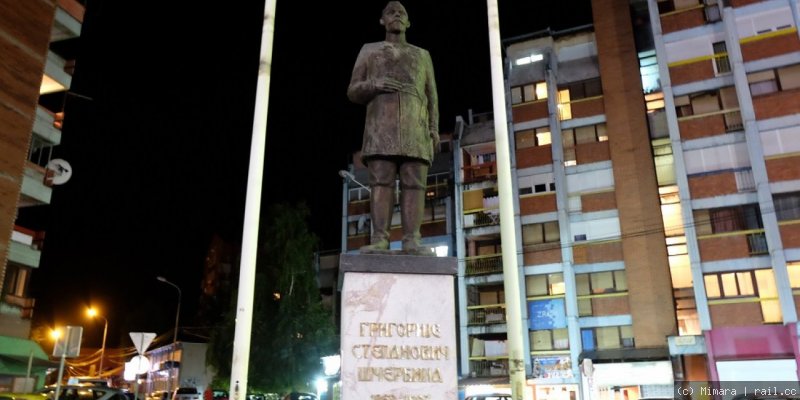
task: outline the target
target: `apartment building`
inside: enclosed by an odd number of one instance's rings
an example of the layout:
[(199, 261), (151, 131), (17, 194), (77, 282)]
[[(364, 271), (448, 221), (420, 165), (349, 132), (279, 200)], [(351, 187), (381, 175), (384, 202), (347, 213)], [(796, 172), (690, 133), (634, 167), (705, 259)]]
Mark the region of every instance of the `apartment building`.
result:
[(675, 294), (692, 307), (690, 323), (681, 325), (680, 337), (669, 337), (671, 353), (683, 361), (683, 379), (736, 380), (797, 380), (799, 359), (797, 318), (800, 289), (800, 116), (800, 46), (797, 27), (800, 16), (796, 1), (725, 1), (688, 2), (676, 1), (648, 2), (655, 49), (651, 72), (657, 72), (661, 84), (651, 93), (652, 115), (659, 115), (662, 129), (652, 140), (656, 161), (660, 165), (659, 186), (667, 228)]
[[(80, 35), (85, 6), (77, 0), (56, 0), (24, 2), (4, 0), (0, 2), (0, 74), (0, 196), (0, 321), (0, 389), (23, 391), (42, 386), (44, 369), (48, 366), (47, 356), (38, 345), (28, 339), (35, 300), (28, 293), (29, 280), (39, 264), (44, 232), (17, 225), (18, 216), (25, 212), (25, 208), (50, 204), (53, 185), (64, 181), (66, 171), (57, 169), (52, 162), (54, 147), (60, 143), (64, 101), (71, 82), (76, 42)], [(26, 379), (30, 370), (33, 380)]]
[[(596, 0), (592, 2), (594, 25), (558, 32), (545, 31), (505, 41), (507, 96), (518, 254), (526, 349), (527, 389), (537, 398), (671, 397), (674, 382), (798, 380), (798, 300), (800, 293), (800, 120), (800, 51), (796, 1), (666, 1), (628, 2)], [(491, 116), (473, 115), (455, 141), (457, 232), (461, 345), (460, 367), (468, 392), (470, 384), (490, 383), (500, 389), (508, 381), (506, 312), (499, 235), (493, 122)]]

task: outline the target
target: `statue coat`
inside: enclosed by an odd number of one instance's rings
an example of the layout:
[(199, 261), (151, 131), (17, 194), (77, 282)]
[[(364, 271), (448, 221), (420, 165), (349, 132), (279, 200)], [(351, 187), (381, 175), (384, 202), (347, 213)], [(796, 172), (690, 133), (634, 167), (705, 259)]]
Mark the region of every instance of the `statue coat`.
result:
[[(384, 41), (365, 44), (360, 51), (355, 64), (347, 93), (350, 100), (360, 104), (367, 104), (362, 150), (362, 159), (367, 164), (370, 158), (400, 156), (420, 159), (430, 164), (434, 153), (432, 143), (434, 137), (438, 140), (438, 99), (432, 61), (427, 50), (405, 43), (401, 44)], [(403, 88), (396, 92), (384, 92), (375, 88), (375, 80), (384, 77), (394, 78), (403, 84)]]

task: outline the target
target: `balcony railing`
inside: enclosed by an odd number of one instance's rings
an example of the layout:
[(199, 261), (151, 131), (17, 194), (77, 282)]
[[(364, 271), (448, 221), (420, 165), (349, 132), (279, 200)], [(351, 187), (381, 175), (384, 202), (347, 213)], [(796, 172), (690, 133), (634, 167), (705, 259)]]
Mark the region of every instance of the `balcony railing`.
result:
[(748, 234), (747, 236), (750, 255), (756, 255), (767, 254), (769, 251), (765, 235), (763, 231), (762, 232), (752, 233)]
[(493, 161), (480, 164), (467, 166), (463, 166), (464, 174), (464, 183), (472, 183), (496, 178), (497, 174), (496, 163)]
[(504, 359), (492, 359), (470, 360), (470, 367), (471, 375), (477, 377), (504, 376), (508, 376), (508, 358)]
[(506, 313), (504, 304), (495, 304), (493, 305), (469, 306), (468, 309), (468, 325), (480, 325), (501, 324), (506, 323)]
[(465, 258), (465, 275), (470, 276), (500, 273), (503, 271), (502, 259), (502, 255), (498, 254), (491, 255), (479, 256)]
[(496, 209), (492, 210), (483, 210), (463, 215), (464, 221), (464, 228), (471, 228), (484, 226), (499, 225), (499, 210)]
[(20, 316), (25, 319), (29, 319), (32, 318), (35, 302), (35, 298), (30, 298), (18, 296), (11, 294), (7, 294), (3, 297), (3, 301), (8, 304), (20, 308), (21, 312)]

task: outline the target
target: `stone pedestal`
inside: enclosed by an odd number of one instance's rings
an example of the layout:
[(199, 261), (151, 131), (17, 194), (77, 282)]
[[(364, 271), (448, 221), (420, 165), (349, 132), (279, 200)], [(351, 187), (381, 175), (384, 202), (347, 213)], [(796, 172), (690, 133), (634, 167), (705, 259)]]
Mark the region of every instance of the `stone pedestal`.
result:
[(342, 286), (341, 355), (342, 398), (348, 400), (457, 400), (457, 329), (455, 321), (455, 278), (457, 263), (455, 258), (446, 258), (400, 255), (358, 255), (342, 254), (340, 258), (340, 270)]

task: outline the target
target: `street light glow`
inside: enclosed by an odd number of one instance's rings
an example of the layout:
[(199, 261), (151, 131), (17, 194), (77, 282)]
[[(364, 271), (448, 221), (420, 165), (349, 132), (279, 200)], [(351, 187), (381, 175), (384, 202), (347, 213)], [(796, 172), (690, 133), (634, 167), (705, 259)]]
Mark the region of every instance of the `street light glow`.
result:
[(98, 376), (102, 376), (105, 352), (107, 334), (108, 330), (108, 320), (104, 316), (100, 315), (98, 311), (92, 307), (87, 308), (87, 315), (91, 318), (101, 317), (104, 321), (104, 327), (100, 358), (100, 363), (98, 371)]

